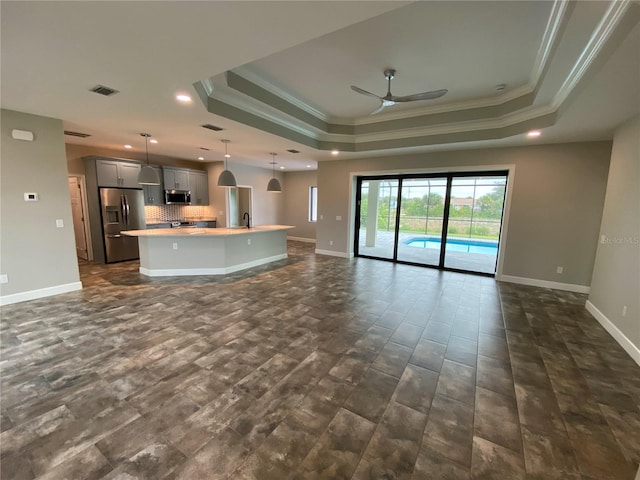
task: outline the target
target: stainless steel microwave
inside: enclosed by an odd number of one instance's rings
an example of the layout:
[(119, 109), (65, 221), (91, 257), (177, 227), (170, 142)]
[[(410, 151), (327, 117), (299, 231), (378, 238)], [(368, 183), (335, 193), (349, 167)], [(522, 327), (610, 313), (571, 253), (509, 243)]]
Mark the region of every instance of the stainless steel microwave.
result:
[(182, 190), (165, 190), (165, 204), (182, 204), (191, 205), (191, 195), (190, 191)]

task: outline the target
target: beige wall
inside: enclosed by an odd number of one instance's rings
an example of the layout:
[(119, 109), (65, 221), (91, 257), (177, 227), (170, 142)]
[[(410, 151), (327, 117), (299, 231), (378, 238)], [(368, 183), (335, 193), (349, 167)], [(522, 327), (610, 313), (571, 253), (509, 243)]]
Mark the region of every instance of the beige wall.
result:
[[(44, 296), (43, 289), (51, 293), (80, 288), (67, 177), (67, 172), (62, 121), (8, 110), (1, 111), (0, 211), (1, 224), (0, 265), (1, 273), (8, 275), (9, 282), (0, 286), (3, 301), (21, 295)], [(15, 140), (10, 136), (13, 129), (32, 131), (35, 137), (33, 142)], [(36, 192), (40, 198), (38, 202), (25, 202), (22, 195), (26, 192)], [(63, 220), (64, 228), (56, 228), (56, 219)]]
[(300, 172), (288, 172), (284, 174), (283, 193), (286, 199), (284, 210), (284, 223), (296, 227), (288, 232), (288, 236), (312, 240), (316, 239), (316, 223), (308, 221), (309, 197), (309, 187), (313, 186), (317, 186), (317, 171), (302, 171)]
[[(508, 220), (508, 234), (503, 245), (504, 255), (503, 275), (581, 286), (590, 284), (606, 185), (611, 147), (610, 141), (509, 148), (453, 151), (346, 161), (320, 162), (318, 170), (319, 220), (317, 227), (317, 249), (344, 255), (353, 251), (352, 240), (354, 175), (361, 174), (456, 170), (461, 168), (476, 169), (481, 167), (500, 168), (511, 165), (515, 166), (515, 174), (510, 178), (512, 195)], [(557, 265), (564, 268), (564, 274), (556, 274)]]
[[(267, 185), (272, 176), (271, 170), (230, 163), (228, 167), (234, 175), (239, 186), (253, 186), (252, 196), (252, 225), (282, 224), (284, 220), (284, 203), (283, 194), (267, 192)], [(223, 162), (208, 163), (208, 171), (210, 202), (216, 207), (214, 212), (217, 219), (217, 226), (222, 227), (227, 227), (226, 208), (226, 188), (216, 186), (218, 178), (223, 169)], [(276, 171), (276, 175), (282, 183), (282, 175)]]
[[(66, 144), (65, 148), (67, 160), (67, 166), (69, 175), (85, 175), (85, 167), (82, 158), (86, 156), (102, 156), (112, 158), (117, 158), (135, 160), (142, 162), (146, 162), (146, 153), (133, 151), (124, 149), (120, 150), (103, 148), (98, 148), (74, 144)], [(207, 165), (200, 162), (173, 158), (164, 156), (155, 155), (151, 151), (149, 154), (149, 162), (154, 165), (167, 166), (172, 166), (204, 171), (207, 170)]]
[[(640, 164), (640, 117), (636, 117), (623, 125), (615, 132), (602, 221), (600, 230), (601, 240), (598, 245), (589, 300), (635, 347), (636, 351), (640, 351)], [(626, 315), (623, 317), (623, 306), (627, 307)]]

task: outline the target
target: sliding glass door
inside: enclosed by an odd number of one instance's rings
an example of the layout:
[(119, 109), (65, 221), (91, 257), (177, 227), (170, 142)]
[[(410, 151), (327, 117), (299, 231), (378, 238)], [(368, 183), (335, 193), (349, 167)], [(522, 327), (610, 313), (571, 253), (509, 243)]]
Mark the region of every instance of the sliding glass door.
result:
[(467, 271), (491, 275), (495, 273), (507, 180), (507, 172), (487, 172), (482, 174), (472, 173), (463, 173), (436, 175), (408, 175), (369, 177), (358, 177), (355, 255), (404, 263), (428, 266), (457, 271)]
[(491, 274), (495, 273), (506, 185), (506, 176), (500, 176), (482, 176), (456, 177), (452, 178), (451, 187), (450, 203), (444, 259), (445, 268)]
[(399, 179), (371, 179), (360, 182), (359, 195), (359, 221), (358, 250), (362, 256), (366, 256), (384, 259), (394, 259), (396, 242), (396, 214), (398, 198)]
[(442, 178), (413, 178), (403, 180), (400, 214), (400, 219), (397, 260), (407, 262), (434, 266), (438, 266), (440, 261), (440, 246), (443, 228), (444, 210), (444, 203), (446, 195), (447, 177)]

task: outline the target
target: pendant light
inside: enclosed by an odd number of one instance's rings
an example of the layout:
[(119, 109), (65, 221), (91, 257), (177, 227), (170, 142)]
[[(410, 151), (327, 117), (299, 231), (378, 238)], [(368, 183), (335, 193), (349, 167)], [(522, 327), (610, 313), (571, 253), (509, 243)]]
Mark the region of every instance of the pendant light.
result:
[(267, 187), (267, 191), (270, 192), (276, 192), (278, 193), (282, 191), (282, 189), (281, 185), (279, 181), (275, 176), (275, 167), (276, 163), (275, 161), (275, 157), (277, 154), (273, 152), (269, 154), (272, 155), (272, 161), (270, 162), (272, 165), (273, 173), (273, 177), (269, 182)]
[(160, 181), (159, 176), (157, 172), (154, 168), (149, 165), (148, 146), (148, 138), (151, 137), (151, 134), (145, 133), (140, 133), (141, 136), (145, 137), (146, 155), (146, 165), (143, 165), (139, 173), (138, 178), (138, 183), (142, 185), (160, 185)]
[(224, 171), (220, 175), (218, 179), (217, 185), (223, 187), (230, 187), (232, 188), (237, 186), (236, 180), (233, 174), (227, 167), (227, 160), (230, 156), (227, 151), (229, 140), (224, 139), (220, 140), (225, 144), (225, 152)]

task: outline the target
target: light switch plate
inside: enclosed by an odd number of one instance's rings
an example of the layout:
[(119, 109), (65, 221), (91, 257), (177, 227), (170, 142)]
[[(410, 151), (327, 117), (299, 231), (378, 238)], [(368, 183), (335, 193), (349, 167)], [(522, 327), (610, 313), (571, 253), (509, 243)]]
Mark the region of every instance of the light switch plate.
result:
[(63, 219), (56, 219), (56, 227), (59, 228), (63, 228), (64, 226), (64, 224)]

